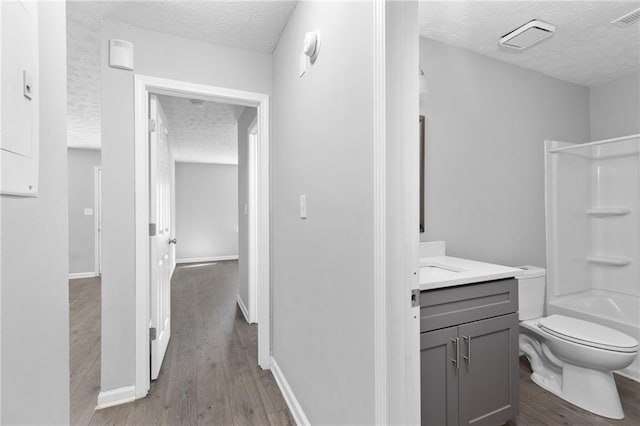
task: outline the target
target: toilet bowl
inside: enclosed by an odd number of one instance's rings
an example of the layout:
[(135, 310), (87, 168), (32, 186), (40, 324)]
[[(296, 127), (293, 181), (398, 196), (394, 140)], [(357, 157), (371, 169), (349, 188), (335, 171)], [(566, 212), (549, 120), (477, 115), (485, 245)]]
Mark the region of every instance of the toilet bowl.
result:
[(520, 351), (526, 355), (530, 362), (533, 371), (531, 378), (538, 385), (573, 404), (593, 413), (613, 419), (623, 419), (624, 415), (613, 376), (612, 371), (623, 369), (632, 363), (638, 353), (640, 344), (632, 337), (613, 329), (583, 320), (560, 315), (543, 316), (544, 304), (545, 274), (542, 268), (524, 267), (524, 274), (518, 278), (520, 311), (520, 334), (519, 341)]

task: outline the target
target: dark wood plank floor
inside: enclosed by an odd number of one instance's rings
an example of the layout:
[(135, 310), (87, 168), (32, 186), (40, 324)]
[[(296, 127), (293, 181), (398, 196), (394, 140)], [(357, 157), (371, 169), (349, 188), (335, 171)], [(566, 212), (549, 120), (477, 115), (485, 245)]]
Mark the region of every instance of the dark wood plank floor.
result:
[(640, 384), (629, 379), (615, 375), (617, 385), (625, 415), (624, 420), (612, 420), (592, 414), (567, 402), (536, 385), (530, 378), (531, 370), (529, 363), (524, 356), (520, 358), (520, 414), (516, 420), (506, 423), (510, 426), (516, 425), (521, 426), (553, 426), (560, 425), (583, 426), (603, 426), (607, 425), (626, 426), (640, 426)]
[[(271, 373), (257, 367), (257, 326), (246, 324), (235, 302), (236, 293), (237, 261), (226, 261), (204, 266), (178, 267), (172, 281), (172, 336), (160, 376), (154, 383), (147, 398), (116, 407), (94, 411), (99, 390), (100, 348), (100, 279), (70, 280), (70, 300), (71, 424), (76, 425), (192, 425), (199, 424), (238, 425), (290, 425), (294, 423)], [(619, 376), (616, 379), (626, 418), (620, 421), (602, 418), (572, 405), (539, 387), (530, 380), (530, 364), (522, 357), (520, 365), (520, 416), (509, 426), (601, 425), (640, 426), (640, 384)]]
[(100, 278), (69, 280), (70, 324), (70, 384), (71, 420), (73, 424), (80, 425), (88, 424), (93, 414), (100, 388), (101, 312), (101, 294)]
[[(172, 335), (159, 378), (152, 385), (150, 393), (146, 398), (115, 407), (94, 411), (99, 388), (100, 312), (99, 280), (75, 280), (70, 283), (71, 325), (71, 401), (71, 423), (75, 425), (197, 425), (294, 425), (293, 420), (270, 371), (261, 370), (257, 364), (257, 327), (246, 323), (236, 304), (237, 284), (237, 261), (225, 261), (201, 266), (188, 265), (177, 269), (172, 280)], [(87, 340), (95, 344), (87, 345)]]

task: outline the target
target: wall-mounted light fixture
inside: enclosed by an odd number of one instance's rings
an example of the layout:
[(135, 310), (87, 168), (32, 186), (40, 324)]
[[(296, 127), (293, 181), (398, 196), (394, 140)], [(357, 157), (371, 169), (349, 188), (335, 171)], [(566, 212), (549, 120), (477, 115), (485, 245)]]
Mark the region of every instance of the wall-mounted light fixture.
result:
[(318, 31), (312, 31), (305, 34), (303, 51), (305, 55), (309, 57), (312, 63), (317, 59), (319, 53), (320, 47), (320, 39)]

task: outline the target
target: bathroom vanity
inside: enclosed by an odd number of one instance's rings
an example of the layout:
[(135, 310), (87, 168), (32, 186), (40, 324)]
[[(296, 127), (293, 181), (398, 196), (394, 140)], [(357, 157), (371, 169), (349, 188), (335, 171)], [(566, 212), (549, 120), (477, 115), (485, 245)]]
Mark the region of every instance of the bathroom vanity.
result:
[(420, 321), (422, 425), (499, 425), (517, 416), (519, 399), (518, 392), (519, 369), (518, 360), (518, 286), (515, 278), (522, 270), (445, 256), (422, 258), (420, 280)]

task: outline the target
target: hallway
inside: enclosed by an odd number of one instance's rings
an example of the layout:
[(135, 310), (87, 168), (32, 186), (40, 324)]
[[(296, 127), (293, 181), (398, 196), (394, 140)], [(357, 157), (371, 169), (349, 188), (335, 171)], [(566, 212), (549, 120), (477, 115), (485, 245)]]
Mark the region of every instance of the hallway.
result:
[[(236, 304), (237, 284), (237, 261), (222, 261), (208, 264), (178, 266), (172, 280), (172, 336), (158, 380), (153, 382), (148, 397), (134, 402), (93, 412), (99, 388), (99, 350), (100, 346), (99, 331), (99, 302), (96, 309), (89, 307), (96, 303), (90, 296), (79, 294), (91, 286), (99, 286), (99, 280), (93, 279), (86, 286), (70, 284), (71, 322), (71, 390), (71, 424), (148, 425), (164, 424), (173, 425), (217, 424), (225, 425), (294, 425), (293, 421), (271, 372), (257, 367), (257, 326), (247, 324)], [(98, 353), (98, 362), (90, 362), (94, 357), (86, 356), (85, 352)], [(89, 328), (80, 330), (77, 325), (81, 321)], [(99, 292), (95, 291), (93, 295), (99, 297)]]

